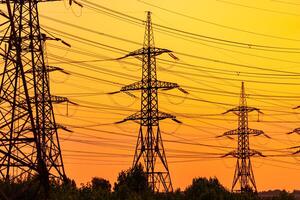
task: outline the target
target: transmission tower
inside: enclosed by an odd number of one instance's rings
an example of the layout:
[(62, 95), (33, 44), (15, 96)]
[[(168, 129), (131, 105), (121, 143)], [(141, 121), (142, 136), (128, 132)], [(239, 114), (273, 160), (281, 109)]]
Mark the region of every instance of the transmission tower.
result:
[(2, 47), (0, 55), (4, 57), (4, 67), (1, 75), (0, 98), (0, 178), (8, 182), (15, 182), (19, 180), (26, 180), (30, 178), (36, 179), (43, 188), (48, 192), (50, 180), (61, 181), (66, 180), (66, 177), (61, 152), (57, 129), (60, 128), (67, 130), (65, 127), (56, 123), (53, 110), (53, 103), (57, 103), (68, 102), (68, 98), (50, 95), (49, 72), (54, 71), (63, 71), (59, 67), (47, 66), (46, 59), (44, 55), (44, 40), (51, 39), (41, 32), (39, 19), (38, 2), (47, 2), (55, 0), (1, 0), (0, 4), (6, 4), (7, 10), (7, 15), (3, 12), (0, 13), (2, 17), (6, 18), (8, 26), (6, 32), (2, 38), (1, 43), (1, 47), (6, 43), (4, 50)]
[(139, 163), (143, 163), (145, 168), (148, 180), (148, 185), (154, 192), (169, 192), (173, 191), (169, 170), (160, 129), (159, 125), (159, 121), (164, 119), (169, 118), (178, 123), (180, 123), (173, 115), (159, 111), (158, 106), (158, 89), (169, 90), (177, 87), (181, 92), (188, 93), (177, 85), (179, 84), (157, 80), (156, 63), (156, 56), (165, 53), (169, 53), (170, 56), (177, 59), (170, 50), (155, 47), (151, 18), (151, 12), (147, 12), (147, 16), (143, 48), (139, 49), (128, 54), (121, 58), (131, 57), (135, 57), (142, 61), (142, 80), (126, 86), (122, 87), (120, 91), (123, 92), (127, 92), (137, 90), (141, 90), (141, 110), (138, 112), (126, 118), (121, 122), (132, 120), (138, 122), (140, 126), (133, 162), (133, 167), (137, 166)]
[[(288, 134), (292, 134), (296, 133), (296, 134), (300, 135), (300, 128), (295, 128), (294, 130), (287, 133)], [(295, 147), (291, 147), (291, 149), (299, 149), (292, 154), (299, 154), (300, 152), (300, 146), (293, 146)], [(300, 106), (298, 106), (294, 108), (292, 109), (299, 109), (300, 107)]]
[[(295, 134), (300, 134), (300, 128), (296, 128), (292, 131), (287, 133), (288, 134), (297, 133)], [(294, 107), (293, 109), (299, 109), (300, 107), (300, 106), (296, 106), (298, 107)]]
[[(242, 82), (240, 100), (239, 106), (229, 110), (224, 113), (225, 114), (231, 112), (238, 116), (238, 129), (228, 131), (219, 137), (225, 136), (231, 138), (231, 136), (237, 135), (238, 139), (238, 145), (237, 149), (228, 153), (224, 155), (224, 157), (228, 156), (232, 156), (237, 158), (233, 181), (232, 186), (232, 191), (242, 192), (243, 193), (252, 190), (257, 193), (257, 189), (251, 162), (251, 157), (256, 155), (263, 156), (260, 152), (250, 149), (249, 136), (252, 135), (256, 136), (260, 135), (264, 135), (268, 137), (263, 131), (249, 128), (248, 125), (248, 113), (254, 111), (261, 112), (259, 109), (252, 107), (247, 106), (245, 90), (244, 86), (244, 82)], [(240, 184), (240, 188), (235, 191), (238, 181)]]

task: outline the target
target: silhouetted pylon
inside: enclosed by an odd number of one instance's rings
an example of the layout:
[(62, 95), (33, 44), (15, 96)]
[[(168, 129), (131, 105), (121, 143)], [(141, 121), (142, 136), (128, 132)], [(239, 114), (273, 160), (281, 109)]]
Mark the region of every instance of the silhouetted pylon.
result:
[[(295, 133), (300, 134), (300, 128), (296, 128), (292, 131), (287, 133), (288, 134), (290, 134)], [(299, 109), (300, 107), (300, 106), (296, 106), (298, 107), (294, 107), (293, 109)]]
[[(295, 128), (294, 130), (287, 133), (288, 134), (292, 134), (296, 133), (296, 134), (300, 135), (300, 128)], [(291, 149), (299, 149), (292, 154), (299, 154), (300, 152), (299, 148), (300, 150), (300, 146), (295, 146), (290, 148)], [(294, 107), (293, 109), (299, 109), (300, 107), (300, 106), (296, 106), (298, 107)]]
[(38, 4), (40, 2), (55, 1), (53, 0), (2, 0), (0, 3), (7, 5), (7, 15), (3, 12), (0, 13), (2, 17), (6, 18), (7, 22), (1, 25), (8, 24), (7, 30), (2, 37), (1, 46), (5, 41), (6, 45), (6, 49), (1, 49), (1, 54), (4, 59), (3, 73), (1, 74), (0, 97), (0, 179), (10, 182), (32, 178), (39, 181), (39, 185), (43, 187), (47, 192), (49, 188), (49, 181), (52, 180), (63, 182), (66, 178), (57, 130), (59, 128), (67, 130), (65, 127), (56, 123), (53, 110), (53, 103), (69, 102), (65, 97), (54, 96), (50, 94), (49, 72), (54, 71), (64, 71), (60, 68), (51, 66), (47, 66), (47, 62), (44, 53), (44, 43), (48, 38), (41, 31), (39, 19)]
[[(236, 135), (238, 138), (238, 145), (237, 149), (228, 153), (224, 155), (224, 157), (228, 156), (232, 156), (237, 158), (233, 181), (232, 186), (232, 191), (245, 192), (252, 190), (257, 192), (257, 188), (250, 158), (255, 155), (264, 156), (260, 152), (250, 149), (249, 135), (259, 136), (257, 135), (264, 135), (268, 137), (263, 131), (249, 128), (248, 125), (248, 113), (253, 111), (262, 112), (258, 108), (248, 107), (246, 101), (246, 97), (244, 85), (242, 81), (240, 100), (239, 106), (229, 110), (224, 113), (224, 114), (232, 112), (238, 116), (238, 128), (234, 130), (231, 130), (218, 137), (226, 136), (228, 137)], [(239, 189), (235, 189), (239, 181), (240, 185)]]
[(120, 59), (128, 57), (135, 57), (142, 61), (142, 80), (124, 87), (119, 91), (124, 92), (137, 90), (141, 90), (141, 110), (138, 112), (126, 118), (119, 123), (131, 120), (138, 122), (140, 126), (133, 163), (133, 167), (137, 166), (142, 161), (146, 171), (149, 186), (153, 191), (162, 192), (171, 192), (173, 189), (169, 169), (163, 144), (163, 142), (159, 125), (159, 121), (164, 119), (169, 118), (178, 123), (182, 123), (173, 115), (159, 111), (158, 106), (158, 89), (169, 90), (177, 87), (181, 92), (188, 93), (177, 85), (179, 84), (157, 80), (156, 63), (156, 56), (165, 53), (169, 53), (172, 58), (176, 58), (170, 50), (155, 47), (154, 42), (153, 32), (151, 18), (151, 13), (147, 12), (146, 28), (145, 32), (143, 48), (130, 53)]

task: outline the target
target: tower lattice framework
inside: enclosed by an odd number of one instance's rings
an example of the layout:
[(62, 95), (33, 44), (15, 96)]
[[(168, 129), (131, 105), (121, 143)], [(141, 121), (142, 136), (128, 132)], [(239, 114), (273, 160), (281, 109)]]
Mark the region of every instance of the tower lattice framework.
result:
[[(296, 128), (286, 134), (295, 134), (293, 133), (300, 135), (300, 127)], [(299, 154), (300, 152), (300, 146), (299, 145), (291, 147), (291, 149), (298, 149), (294, 152), (292, 153), (295, 154)], [(299, 109), (300, 107), (300, 106), (297, 106), (292, 109)]]
[(173, 189), (169, 169), (163, 144), (163, 141), (159, 125), (159, 121), (164, 119), (169, 118), (178, 123), (181, 123), (172, 115), (158, 110), (158, 89), (169, 90), (177, 87), (180, 91), (188, 93), (177, 85), (179, 84), (157, 80), (156, 63), (156, 56), (165, 53), (171, 54), (171, 57), (176, 58), (175, 57), (170, 50), (155, 47), (154, 42), (154, 38), (151, 19), (151, 12), (147, 12), (147, 16), (144, 39), (143, 48), (139, 49), (128, 54), (121, 58), (131, 57), (135, 57), (142, 61), (142, 80), (126, 86), (122, 87), (120, 91), (125, 92), (137, 90), (141, 90), (141, 110), (138, 112), (126, 118), (122, 122), (132, 120), (140, 124), (140, 125), (133, 163), (133, 167), (137, 166), (141, 162), (146, 170), (148, 181), (148, 185), (154, 192), (171, 192)]
[(10, 182), (32, 178), (36, 178), (44, 188), (48, 189), (50, 180), (62, 181), (66, 179), (59, 141), (57, 128), (61, 128), (66, 129), (63, 126), (56, 124), (53, 109), (53, 103), (59, 103), (68, 101), (65, 97), (52, 96), (50, 92), (49, 77), (49, 72), (62, 69), (55, 67), (47, 66), (44, 54), (44, 43), (47, 38), (41, 31), (39, 19), (38, 2), (50, 2), (55, 0), (1, 0), (0, 4), (6, 4), (8, 14), (0, 13), (6, 19), (7, 29), (5, 33), (2, 37), (0, 54), (4, 59), (4, 64), (3, 71), (1, 75), (0, 96), (0, 179)]
[[(255, 179), (251, 162), (251, 157), (256, 155), (259, 156), (264, 156), (258, 151), (254, 150), (250, 148), (249, 136), (252, 135), (256, 136), (260, 135), (264, 135), (268, 137), (263, 131), (249, 128), (248, 125), (248, 113), (251, 112), (256, 111), (260, 113), (261, 111), (257, 108), (247, 106), (245, 90), (244, 86), (244, 82), (242, 82), (239, 106), (229, 110), (224, 113), (225, 114), (231, 112), (238, 116), (238, 128), (234, 130), (227, 131), (221, 136), (225, 136), (229, 137), (236, 135), (238, 138), (238, 144), (237, 149), (226, 154), (224, 157), (228, 156), (232, 156), (238, 159), (237, 160), (231, 190), (244, 193), (252, 190), (257, 193), (257, 189)], [(240, 186), (238, 188), (238, 182)]]

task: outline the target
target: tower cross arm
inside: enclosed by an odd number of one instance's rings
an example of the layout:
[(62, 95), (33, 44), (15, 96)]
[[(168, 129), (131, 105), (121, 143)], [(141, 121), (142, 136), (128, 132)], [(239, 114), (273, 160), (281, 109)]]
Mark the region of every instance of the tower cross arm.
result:
[(299, 109), (300, 107), (300, 106), (297, 106), (292, 109)]
[(54, 103), (62, 103), (66, 102), (70, 103), (74, 105), (79, 105), (76, 103), (71, 101), (66, 97), (61, 96), (51, 95), (51, 101)]
[(231, 151), (227, 153), (220, 157), (226, 157), (230, 156), (234, 157), (238, 157), (238, 153), (237, 150), (232, 150), (234, 151)]
[(268, 138), (270, 138), (270, 136), (268, 136), (268, 135), (263, 132), (265, 131), (254, 129), (248, 128), (247, 131), (248, 134), (251, 135), (257, 136), (262, 135), (263, 135)]
[(124, 56), (119, 58), (119, 59), (123, 59), (129, 57), (138, 57), (138, 58), (143, 55), (150, 54), (150, 56), (157, 56), (164, 53), (172, 53), (172, 51), (164, 48), (152, 47), (147, 47), (149, 48), (144, 47), (142, 48), (129, 53), (128, 54)]
[(259, 151), (250, 149), (250, 151), (249, 149), (246, 153), (242, 153), (236, 150), (231, 151), (228, 153), (227, 153), (221, 157), (226, 157), (231, 156), (237, 158), (241, 158), (254, 156), (265, 157), (267, 156), (265, 156), (260, 152)]
[(266, 157), (265, 155), (264, 155), (259, 151), (251, 149), (250, 151), (249, 149), (249, 156), (253, 156)]
[[(46, 69), (47, 72), (50, 72), (59, 71), (65, 74), (69, 75), (69, 73), (65, 71), (63, 70), (65, 69), (55, 66), (47, 66)], [(25, 73), (33, 73), (33, 69), (31, 68), (32, 69), (28, 69)], [(42, 68), (40, 68), (36, 70), (41, 71), (42, 71)]]
[[(246, 134), (251, 135), (257, 136), (262, 135), (263, 135), (268, 138), (271, 138), (266, 134), (263, 132), (265, 131), (259, 130), (249, 128), (247, 129), (246, 130)], [(228, 131), (223, 134), (219, 136), (216, 137), (225, 137), (223, 136), (227, 137), (232, 138), (229, 136), (238, 135), (240, 134), (240, 130), (239, 129), (236, 129)]]
[(61, 124), (57, 123), (56, 122), (56, 127), (57, 129), (61, 129), (68, 132), (74, 132), (71, 130), (67, 127)]
[(295, 134), (300, 134), (300, 128), (296, 128), (292, 131), (287, 133), (288, 134), (297, 133)]
[(128, 121), (136, 121), (137, 122), (142, 119), (142, 117), (141, 112), (137, 112), (127, 117), (120, 121), (116, 122), (116, 124), (122, 123)]
[(158, 120), (168, 119), (166, 118), (172, 119), (172, 120), (180, 123), (177, 119), (176, 121), (176, 116), (175, 116), (171, 114), (160, 111), (158, 113)]
[[(119, 124), (117, 123), (122, 123), (128, 121), (136, 121), (138, 123), (142, 120), (146, 120), (147, 116), (142, 116), (141, 112), (136, 112), (138, 113), (135, 113), (124, 119), (121, 121), (115, 123)], [(171, 114), (159, 111), (158, 110), (157, 117), (154, 116), (150, 118), (157, 120), (155, 121), (166, 119), (168, 118), (173, 120), (174, 121), (178, 123), (182, 123), (180, 121), (175, 118), (177, 117)]]
[(151, 88), (160, 89), (169, 90), (175, 88), (179, 88), (180, 86), (176, 83), (169, 82), (163, 81), (156, 81), (154, 80), (149, 83), (151, 84), (145, 84), (141, 81), (136, 82), (126, 86), (122, 87), (120, 91), (129, 91), (134, 90), (151, 89)]
[(239, 130), (238, 129), (234, 129), (234, 130), (227, 131), (221, 135), (219, 136), (217, 136), (217, 138), (220, 137), (225, 137), (223, 136), (231, 138), (230, 136), (237, 135), (239, 134)]
[(236, 114), (239, 112), (249, 112), (247, 113), (251, 112), (256, 111), (260, 113), (262, 113), (260, 110), (260, 109), (254, 107), (244, 106), (240, 106), (230, 109), (223, 113), (221, 114), (226, 114), (230, 112), (232, 112)]
[[(45, 102), (49, 102), (51, 100), (52, 103), (57, 103), (57, 104), (66, 102), (70, 103), (74, 105), (79, 105), (77, 104), (76, 103), (71, 101), (66, 97), (59, 96), (53, 95), (51, 95), (51, 98), (47, 100), (46, 98)], [(21, 101), (20, 106), (23, 106), (23, 108), (26, 104), (27, 103), (25, 99), (24, 101)], [(35, 99), (34, 97), (30, 97), (30, 103), (33, 103), (31, 104), (35, 103)], [(42, 103), (42, 101), (37, 101), (40, 103)]]
[[(48, 130), (50, 130), (61, 129), (68, 132), (73, 132), (73, 131), (69, 129), (65, 126), (59, 123), (55, 123), (53, 124), (52, 122), (52, 124), (48, 126), (45, 128), (43, 129)], [(28, 131), (32, 131), (32, 127), (28, 126), (26, 127), (24, 127), (23, 130)]]
[(180, 86), (176, 83), (169, 82), (163, 81), (157, 81), (157, 88), (159, 88), (165, 90), (169, 90), (175, 88), (179, 88)]
[(142, 89), (142, 81), (138, 81), (138, 82), (133, 83), (122, 87), (120, 91), (125, 92), (125, 91), (140, 90)]
[(300, 146), (296, 146), (289, 148), (292, 149), (299, 149), (291, 154), (293, 155), (298, 154), (300, 153)]

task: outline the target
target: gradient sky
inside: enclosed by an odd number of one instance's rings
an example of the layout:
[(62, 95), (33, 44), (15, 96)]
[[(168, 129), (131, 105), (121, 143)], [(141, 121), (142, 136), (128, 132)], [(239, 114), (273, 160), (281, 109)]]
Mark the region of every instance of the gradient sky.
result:
[[(175, 37), (154, 29), (156, 47), (167, 48), (174, 51), (207, 58), (263, 68), (268, 70), (256, 69), (193, 58), (174, 53), (180, 60), (176, 61), (167, 55), (162, 55), (161, 58), (171, 60), (170, 64), (158, 60), (157, 67), (158, 79), (178, 83), (190, 93), (187, 97), (177, 90), (165, 91), (159, 97), (159, 109), (176, 115), (184, 124), (178, 125), (169, 120), (161, 121), (161, 127), (169, 166), (174, 188), (184, 188), (189, 185), (194, 177), (210, 177), (215, 176), (230, 189), (236, 160), (232, 158), (203, 158), (209, 153), (224, 154), (231, 150), (199, 146), (198, 143), (236, 148), (236, 140), (215, 137), (228, 130), (237, 128), (237, 118), (232, 114), (220, 115), (225, 111), (238, 104), (241, 81), (244, 80), (248, 99), (248, 105), (259, 108), (265, 113), (257, 123), (257, 113), (249, 114), (249, 127), (263, 130), (273, 139), (268, 139), (262, 136), (250, 138), (251, 147), (269, 155), (288, 154), (282, 151), (275, 150), (299, 145), (300, 135), (287, 135), (286, 133), (299, 126), (300, 116), (292, 108), (300, 104), (298, 76), (269, 76), (278, 73), (270, 70), (280, 70), (300, 73), (300, 64), (299, 53), (275, 52), (236, 47), (187, 38)], [(131, 167), (139, 125), (131, 122), (115, 125), (114, 123), (135, 112), (140, 108), (139, 99), (135, 99), (125, 94), (108, 95), (104, 93), (117, 91), (121, 87), (139, 80), (141, 75), (141, 62), (130, 57), (124, 61), (136, 64), (134, 65), (115, 60), (99, 61), (110, 58), (119, 58), (123, 53), (111, 52), (99, 43), (123, 49), (128, 52), (138, 49), (140, 45), (107, 37), (105, 34), (127, 39), (142, 44), (145, 26), (128, 23), (109, 16), (104, 13), (85, 7), (81, 8), (75, 5), (70, 8), (66, 2), (40, 3), (41, 26), (50, 33), (72, 44), (71, 49), (58, 42), (51, 41), (47, 42), (47, 53), (49, 65), (61, 66), (72, 75), (67, 75), (57, 72), (51, 73), (51, 88), (53, 94), (67, 97), (80, 106), (69, 105), (68, 116), (65, 104), (55, 105), (56, 121), (70, 128), (74, 133), (59, 131), (66, 172), (69, 177), (75, 179), (78, 184), (90, 181), (93, 176), (105, 177), (114, 183), (119, 171)], [(200, 0), (196, 1), (186, 0), (143, 1), (183, 14), (179, 15), (149, 5), (137, 0), (99, 0), (95, 3), (144, 20), (149, 9), (153, 14), (152, 19), (155, 23), (190, 32), (212, 37), (251, 44), (296, 48), (300, 46), (300, 6), (297, 0), (278, 1), (274, 0)], [(262, 190), (278, 188), (292, 190), (300, 187), (300, 159), (293, 157), (252, 158), (258, 190)], [(72, 34), (93, 41), (92, 45), (84, 44), (61, 32)], [(87, 28), (98, 32), (90, 32), (63, 24), (57, 20)], [(230, 104), (226, 105), (205, 102), (201, 100)], [(169, 141), (187, 142), (192, 144), (182, 144)], [(68, 61), (93, 61), (98, 61), (71, 63)], [(229, 70), (225, 75), (221, 70)], [(56, 19), (52, 20), (44, 16)]]

